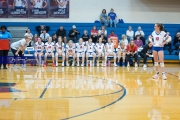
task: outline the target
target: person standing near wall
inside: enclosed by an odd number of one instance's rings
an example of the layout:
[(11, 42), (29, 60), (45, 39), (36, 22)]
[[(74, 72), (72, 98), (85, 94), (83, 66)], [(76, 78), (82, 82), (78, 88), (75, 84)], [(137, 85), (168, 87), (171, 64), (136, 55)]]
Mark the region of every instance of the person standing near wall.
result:
[(114, 27), (117, 27), (117, 16), (115, 12), (114, 14), (114, 9), (112, 7), (109, 14), (108, 14), (110, 25), (111, 28), (113, 23), (114, 23)]
[[(6, 69), (8, 68), (6, 66), (7, 62), (7, 58), (9, 50), (2, 50), (4, 49), (1, 50), (0, 48), (0, 70), (3, 62), (3, 68)], [(11, 40), (12, 37), (10, 33), (8, 32), (7, 31), (7, 27), (5, 26), (1, 26), (0, 29), (1, 30), (0, 33), (0, 41), (4, 39)], [(1, 44), (0, 47), (1, 48)]]
[(100, 15), (100, 21), (103, 26), (107, 27), (108, 25), (108, 17), (106, 11), (106, 9), (103, 9), (101, 14)]

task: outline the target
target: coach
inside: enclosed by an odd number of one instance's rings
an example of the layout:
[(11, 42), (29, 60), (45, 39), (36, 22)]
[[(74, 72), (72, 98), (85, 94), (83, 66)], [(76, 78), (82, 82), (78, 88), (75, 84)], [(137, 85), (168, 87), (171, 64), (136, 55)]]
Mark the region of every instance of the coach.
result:
[(8, 68), (6, 67), (8, 52), (9, 52), (9, 48), (7, 47), (8, 48), (4, 48), (5, 44), (6, 43), (2, 43), (6, 41), (4, 40), (11, 40), (12, 37), (10, 33), (8, 32), (7, 31), (7, 27), (5, 26), (1, 26), (0, 29), (1, 29), (0, 34), (0, 70), (3, 63), (3, 68), (6, 69)]

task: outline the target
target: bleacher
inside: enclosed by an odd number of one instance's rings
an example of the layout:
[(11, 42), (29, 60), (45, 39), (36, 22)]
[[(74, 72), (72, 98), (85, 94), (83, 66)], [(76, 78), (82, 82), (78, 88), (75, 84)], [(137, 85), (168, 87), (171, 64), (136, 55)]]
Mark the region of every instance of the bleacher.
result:
[[(81, 37), (83, 33), (84, 30), (88, 30), (89, 33), (93, 26), (96, 26), (98, 30), (99, 28), (100, 30), (101, 24), (99, 23), (60, 23), (52, 22), (54, 23), (48, 22), (12, 22), (1, 22), (1, 25), (5, 25), (8, 27), (16, 27), (14, 26), (21, 27), (27, 27), (31, 29), (31, 33), (33, 34), (37, 33), (35, 26), (43, 25), (50, 26), (50, 30), (48, 33), (51, 35), (56, 32), (57, 29), (59, 29), (59, 26), (64, 26), (67, 32), (67, 36), (69, 31), (70, 30), (72, 29), (72, 25), (76, 25), (78, 31), (79, 30), (81, 34), (81, 35), (78, 36)], [(115, 31), (115, 35), (116, 33), (120, 39), (122, 34), (126, 34), (126, 29), (127, 31), (128, 26), (132, 26), (133, 30), (136, 31), (138, 26), (141, 26), (143, 31), (144, 31), (146, 39), (149, 36), (147, 35), (151, 35), (151, 34), (154, 29), (154, 24), (136, 23), (119, 23), (117, 28), (106, 28), (109, 35), (112, 29), (113, 30)], [(172, 37), (172, 41), (174, 38), (174, 36), (176, 32), (180, 29), (180, 24), (164, 24), (165, 29), (169, 32)], [(172, 48), (173, 50), (171, 54), (171, 56), (168, 50), (165, 50), (165, 60), (172, 60), (178, 62), (179, 62), (179, 56), (177, 55), (175, 55), (177, 51), (176, 50), (172, 43)], [(24, 34), (23, 32), (22, 34)], [(173, 44), (173, 41), (172, 42)]]

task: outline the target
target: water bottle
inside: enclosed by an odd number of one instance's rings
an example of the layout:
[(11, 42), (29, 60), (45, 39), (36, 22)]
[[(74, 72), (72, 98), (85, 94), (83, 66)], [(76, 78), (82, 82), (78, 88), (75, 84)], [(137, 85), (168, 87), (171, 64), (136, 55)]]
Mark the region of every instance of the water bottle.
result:
[(108, 60), (108, 66), (110, 67), (111, 66), (111, 62), (109, 58)]

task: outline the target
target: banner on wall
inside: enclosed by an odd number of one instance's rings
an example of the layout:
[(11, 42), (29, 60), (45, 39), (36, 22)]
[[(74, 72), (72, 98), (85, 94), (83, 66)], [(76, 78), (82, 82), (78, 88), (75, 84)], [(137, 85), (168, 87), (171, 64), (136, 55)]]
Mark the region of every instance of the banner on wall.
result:
[(49, 12), (49, 17), (56, 18), (69, 18), (69, 0), (52, 0), (50, 1)]
[(7, 18), (8, 16), (8, 5), (7, 1), (2, 1), (0, 0), (0, 18)]
[(8, 2), (8, 17), (11, 18), (28, 18), (28, 2), (25, 0), (7, 0)]

